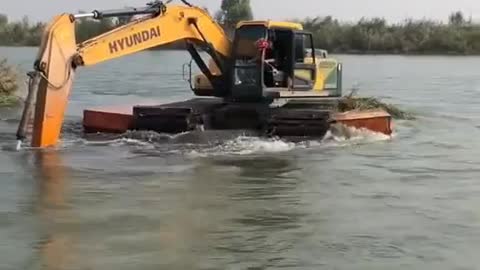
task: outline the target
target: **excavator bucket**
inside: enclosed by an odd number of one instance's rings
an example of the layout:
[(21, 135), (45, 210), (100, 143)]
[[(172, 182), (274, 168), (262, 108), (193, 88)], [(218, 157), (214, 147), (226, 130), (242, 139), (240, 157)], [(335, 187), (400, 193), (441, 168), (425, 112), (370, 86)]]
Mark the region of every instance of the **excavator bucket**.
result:
[(65, 14), (56, 17), (53, 21), (47, 28), (44, 34), (36, 63), (39, 72), (41, 76), (38, 86), (35, 108), (34, 122), (32, 136), (32, 147), (47, 147), (57, 144), (60, 134), (69, 95), (72, 85), (74, 74), (74, 70), (72, 66), (72, 59), (77, 51), (74, 21), (70, 15)]

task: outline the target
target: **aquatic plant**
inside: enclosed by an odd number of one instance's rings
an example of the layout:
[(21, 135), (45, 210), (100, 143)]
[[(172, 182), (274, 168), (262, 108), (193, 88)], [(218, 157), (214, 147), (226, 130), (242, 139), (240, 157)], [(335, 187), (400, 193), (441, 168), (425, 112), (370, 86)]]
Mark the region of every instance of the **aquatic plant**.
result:
[(377, 98), (371, 97), (355, 97), (351, 95), (347, 95), (339, 102), (339, 106), (338, 108), (341, 112), (357, 110), (355, 111), (363, 111), (367, 110), (380, 109), (384, 110), (390, 114), (393, 118), (400, 119), (411, 120), (415, 117), (410, 113), (402, 110), (395, 105), (386, 103), (381, 101)]
[(18, 88), (18, 75), (14, 68), (10, 65), (8, 63), (6, 59), (1, 59), (0, 62), (0, 106), (12, 105), (19, 99), (14, 95)]

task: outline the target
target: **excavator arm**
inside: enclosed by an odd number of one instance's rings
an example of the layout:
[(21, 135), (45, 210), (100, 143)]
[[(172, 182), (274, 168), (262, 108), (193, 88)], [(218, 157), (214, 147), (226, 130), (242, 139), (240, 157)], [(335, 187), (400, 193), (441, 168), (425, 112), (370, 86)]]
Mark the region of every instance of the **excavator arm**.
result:
[[(43, 148), (57, 144), (61, 131), (68, 99), (73, 83), (76, 68), (83, 66), (89, 66), (152, 48), (183, 40), (187, 42), (188, 50), (192, 55), (202, 71), (208, 78), (213, 79), (212, 75), (195, 50), (193, 44), (200, 44), (212, 58), (222, 73), (224, 72), (224, 63), (230, 54), (231, 42), (220, 26), (202, 9), (191, 5), (184, 1), (188, 5), (167, 5), (159, 1), (155, 1), (142, 8), (105, 11), (96, 11), (86, 14), (62, 14), (55, 17), (45, 30), (35, 63), (35, 71), (30, 73), (29, 93), (17, 134), (17, 138), (20, 142), (26, 138), (28, 124), (33, 114), (33, 128), (31, 146)], [(75, 37), (75, 23), (78, 19), (85, 18), (99, 19), (126, 15), (146, 15), (124, 25), (84, 42), (77, 44)]]

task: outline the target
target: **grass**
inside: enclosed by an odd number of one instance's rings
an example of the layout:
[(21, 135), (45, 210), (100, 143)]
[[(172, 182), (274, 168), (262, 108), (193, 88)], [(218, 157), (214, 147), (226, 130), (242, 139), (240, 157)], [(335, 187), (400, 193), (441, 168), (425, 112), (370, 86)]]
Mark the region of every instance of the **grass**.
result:
[(15, 93), (18, 89), (18, 74), (14, 68), (8, 63), (6, 59), (1, 59), (0, 62), (0, 106), (11, 106), (17, 103), (19, 99), (15, 95)]
[(0, 95), (0, 107), (8, 107), (13, 106), (17, 104), (18, 104), (19, 100), (20, 99), (15, 96), (6, 96)]
[(412, 114), (402, 110), (394, 105), (385, 103), (376, 98), (370, 97), (359, 97), (347, 96), (343, 99), (342, 99), (339, 105), (339, 110), (342, 112), (355, 110), (358, 111), (363, 111), (375, 109), (380, 109), (384, 110), (390, 114), (394, 118), (398, 119), (413, 120), (414, 116)]

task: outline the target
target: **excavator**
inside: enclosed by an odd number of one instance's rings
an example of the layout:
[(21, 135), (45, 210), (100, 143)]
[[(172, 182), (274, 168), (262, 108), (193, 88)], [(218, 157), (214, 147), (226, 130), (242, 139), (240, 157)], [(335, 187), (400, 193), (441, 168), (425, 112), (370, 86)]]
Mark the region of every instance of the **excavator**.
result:
[[(288, 136), (323, 136), (333, 121), (332, 113), (342, 93), (342, 64), (328, 57), (328, 53), (315, 47), (312, 33), (304, 31), (301, 24), (290, 22), (266, 21), (243, 21), (237, 24), (232, 40), (207, 11), (184, 0), (178, 4), (156, 0), (143, 7), (101, 11), (95, 10), (91, 13), (73, 14), (66, 13), (55, 16), (45, 30), (34, 65), (34, 71), (30, 72), (29, 90), (17, 135), (19, 143), (27, 139), (29, 123), (34, 122), (31, 134), (31, 146), (38, 148), (53, 146), (59, 141), (68, 99), (77, 69), (143, 51), (168, 45), (177, 42), (184, 42), (186, 50), (191, 54), (192, 61), (183, 66), (185, 78), (196, 98), (186, 101), (154, 106), (133, 106), (131, 129), (175, 133), (189, 131), (201, 126), (207, 129), (253, 129), (269, 135)], [(75, 34), (75, 23), (81, 19), (99, 20), (122, 16), (134, 16), (130, 22), (86, 41), (77, 44)], [(200, 69), (200, 74), (192, 75), (192, 62)], [(208, 61), (203, 60), (206, 53)]]

